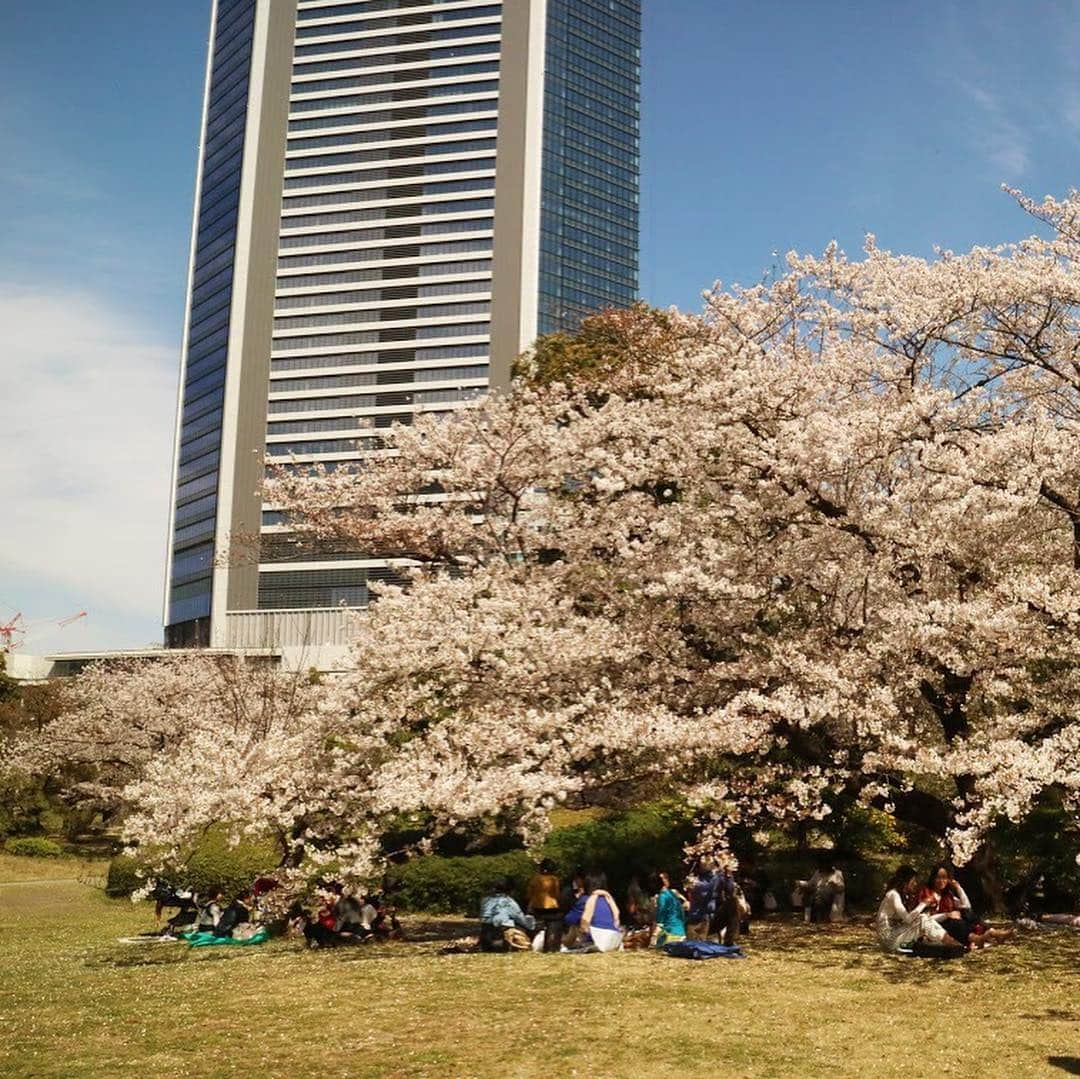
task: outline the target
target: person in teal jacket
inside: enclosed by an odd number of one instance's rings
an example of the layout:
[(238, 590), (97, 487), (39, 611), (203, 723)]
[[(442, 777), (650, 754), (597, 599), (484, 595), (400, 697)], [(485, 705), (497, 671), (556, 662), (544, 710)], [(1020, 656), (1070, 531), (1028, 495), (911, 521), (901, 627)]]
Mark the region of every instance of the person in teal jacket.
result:
[(686, 938), (686, 914), (690, 906), (689, 900), (676, 889), (672, 888), (668, 874), (661, 871), (658, 875), (660, 888), (656, 901), (656, 923), (657, 929), (656, 946), (661, 947), (668, 942), (682, 940)]

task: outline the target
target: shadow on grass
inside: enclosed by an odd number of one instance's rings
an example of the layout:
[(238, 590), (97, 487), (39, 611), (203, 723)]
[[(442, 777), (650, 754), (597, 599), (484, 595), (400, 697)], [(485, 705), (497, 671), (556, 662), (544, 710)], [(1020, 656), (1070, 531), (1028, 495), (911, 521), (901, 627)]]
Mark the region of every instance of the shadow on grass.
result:
[(191, 960), (202, 962), (231, 960), (255, 956), (270, 960), (295, 957), (299, 953), (325, 956), (337, 961), (372, 959), (407, 958), (440, 954), (447, 944), (467, 936), (474, 923), (460, 918), (417, 917), (409, 919), (406, 925), (407, 940), (401, 941), (368, 941), (345, 944), (329, 949), (308, 949), (300, 936), (274, 937), (264, 945), (203, 947), (193, 948), (183, 941), (110, 946), (107, 952), (103, 949), (88, 956), (83, 965), (89, 969), (114, 968), (120, 969), (171, 965)]
[[(974, 984), (990, 976), (1033, 975), (1074, 976), (1080, 965), (1080, 934), (1049, 930), (1018, 934), (1012, 940), (953, 960), (884, 955), (875, 942), (871, 919), (858, 918), (841, 925), (807, 925), (778, 917), (755, 922), (751, 933), (742, 940), (751, 960), (782, 960), (825, 973), (832, 971), (858, 972), (896, 984), (918, 986), (929, 977), (949, 980), (954, 985)], [(222, 961), (257, 956), (268, 963), (306, 953), (325, 962), (348, 963), (371, 960), (411, 959), (444, 955), (446, 945), (462, 941), (476, 930), (474, 922), (465, 918), (416, 916), (406, 919), (407, 940), (360, 942), (309, 952), (299, 937), (275, 938), (264, 946), (191, 949), (184, 943), (104, 949), (86, 957), (84, 964), (87, 968), (164, 966), (187, 961)], [(1033, 1013), (1029, 1018), (1076, 1022), (1080, 1015), (1073, 1012)]]
[(1048, 1064), (1069, 1074), (1076, 1075), (1080, 1075), (1080, 1057), (1051, 1056), (1047, 1058)]
[(784, 919), (768, 919), (757, 924), (745, 943), (751, 955), (777, 956), (823, 971), (839, 969), (867, 971), (894, 983), (917, 985), (929, 976), (941, 976), (960, 984), (979, 981), (990, 975), (1039, 974), (1075, 976), (1080, 964), (1080, 935), (1047, 930), (1016, 934), (1013, 939), (958, 958), (920, 958), (884, 954), (877, 945), (871, 918), (857, 918), (841, 925), (808, 925)]

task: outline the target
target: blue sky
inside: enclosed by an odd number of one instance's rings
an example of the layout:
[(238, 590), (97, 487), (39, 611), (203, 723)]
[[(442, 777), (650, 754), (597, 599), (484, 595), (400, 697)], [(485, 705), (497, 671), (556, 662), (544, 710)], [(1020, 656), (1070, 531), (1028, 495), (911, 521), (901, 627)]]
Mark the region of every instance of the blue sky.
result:
[[(139, 646), (160, 640), (159, 616), (175, 394), (209, 0), (37, 0), (0, 3), (0, 245), (0, 497), (6, 521), (0, 544), (0, 622), (20, 608), (35, 625), (25, 650)], [(789, 249), (819, 250), (833, 238), (853, 252), (871, 230), (882, 247), (929, 256), (934, 244), (955, 249), (1016, 238), (1032, 228), (998, 186), (1005, 181), (1037, 195), (1062, 192), (1077, 182), (1080, 145), (1080, 9), (1073, 3), (896, 2), (888, 0), (746, 3), (739, 0), (645, 0), (643, 80), (642, 294), (654, 303), (696, 308), (700, 291), (715, 281), (753, 283)], [(61, 631), (51, 621), (85, 607), (90, 617)]]

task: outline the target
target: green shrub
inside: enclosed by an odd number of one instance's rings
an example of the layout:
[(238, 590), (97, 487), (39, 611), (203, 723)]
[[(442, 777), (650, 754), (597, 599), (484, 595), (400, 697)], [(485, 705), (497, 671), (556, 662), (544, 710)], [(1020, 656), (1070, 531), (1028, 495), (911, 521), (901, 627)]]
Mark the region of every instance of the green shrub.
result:
[(39, 837), (22, 837), (5, 840), (4, 849), (8, 854), (20, 856), (45, 858), (60, 857), (63, 853), (62, 847), (54, 841)]
[(124, 897), (129, 896), (143, 884), (143, 879), (139, 874), (140, 864), (137, 859), (121, 854), (114, 857), (110, 862), (107, 873), (106, 882), (106, 894), (112, 897)]
[(602, 818), (554, 830), (542, 848), (542, 854), (553, 859), (562, 877), (567, 877), (577, 869), (602, 871), (607, 877), (610, 889), (620, 895), (635, 872), (645, 877), (661, 869), (679, 876), (684, 857), (684, 846), (693, 836), (692, 816), (687, 808), (676, 803), (658, 803), (640, 807), (619, 815)]
[(1080, 848), (1080, 821), (1075, 812), (1065, 809), (1060, 791), (1051, 789), (1043, 794), (1029, 815), (1019, 823), (1001, 820), (990, 833), (989, 839), (996, 856), (996, 866), (1010, 903), (1019, 909), (1029, 902), (1037, 909), (1045, 905), (1049, 909), (1072, 909), (1080, 899), (1080, 865), (1077, 861), (1077, 852)]
[(10, 770), (0, 769), (0, 835), (38, 835), (52, 831), (57, 831), (55, 810), (46, 794), (42, 780)]
[(526, 883), (535, 870), (534, 860), (524, 850), (490, 856), (483, 855), (448, 857), (435, 855), (416, 859), (394, 868), (388, 875), (394, 902), (402, 909), (448, 913), (476, 914), (480, 899), (488, 890), (494, 880), (507, 876), (513, 880), (515, 895), (523, 895)]
[(402, 908), (417, 911), (476, 913), (480, 899), (497, 877), (511, 877), (516, 895), (523, 900), (526, 885), (540, 857), (551, 857), (564, 880), (578, 868), (605, 872), (611, 889), (621, 895), (634, 871), (644, 875), (664, 867), (676, 872), (683, 859), (683, 846), (691, 834), (691, 820), (685, 808), (666, 803), (642, 807), (623, 814), (555, 829), (539, 852), (511, 851), (496, 855), (449, 856), (433, 855), (417, 859), (395, 868), (389, 875), (395, 900)]
[[(230, 844), (227, 830), (222, 827), (209, 830), (181, 865), (160, 875), (176, 884), (193, 890), (202, 895), (209, 895), (219, 891), (230, 897), (243, 892), (259, 876), (275, 870), (280, 863), (280, 851), (272, 841), (246, 839), (235, 845)], [(107, 894), (114, 896), (129, 895), (144, 884), (147, 873), (144, 860), (119, 854), (110, 864), (106, 885)]]

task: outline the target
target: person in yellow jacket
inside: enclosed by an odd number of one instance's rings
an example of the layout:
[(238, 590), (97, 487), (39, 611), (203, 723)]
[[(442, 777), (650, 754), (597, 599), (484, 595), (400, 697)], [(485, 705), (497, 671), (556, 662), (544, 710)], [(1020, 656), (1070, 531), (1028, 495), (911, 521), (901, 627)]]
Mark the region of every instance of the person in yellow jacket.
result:
[(529, 912), (544, 929), (544, 952), (559, 952), (562, 940), (562, 913), (560, 909), (560, 881), (555, 872), (555, 864), (549, 859), (545, 858), (540, 863), (537, 871), (527, 884), (526, 905)]

